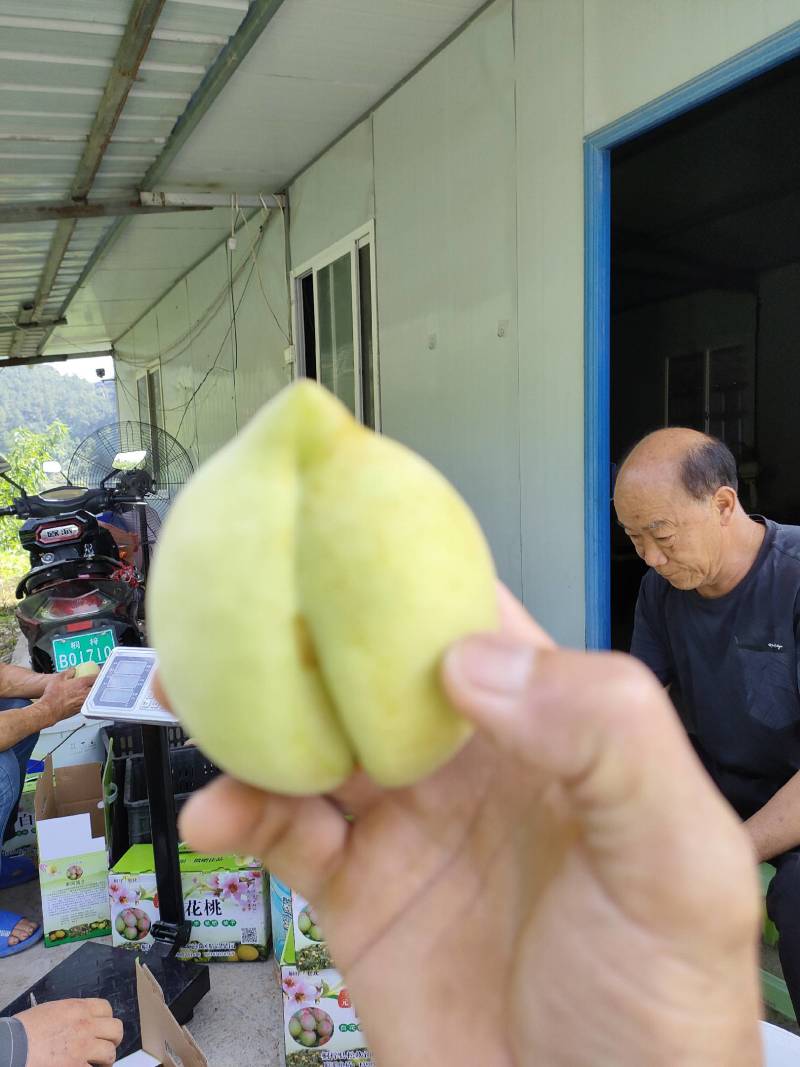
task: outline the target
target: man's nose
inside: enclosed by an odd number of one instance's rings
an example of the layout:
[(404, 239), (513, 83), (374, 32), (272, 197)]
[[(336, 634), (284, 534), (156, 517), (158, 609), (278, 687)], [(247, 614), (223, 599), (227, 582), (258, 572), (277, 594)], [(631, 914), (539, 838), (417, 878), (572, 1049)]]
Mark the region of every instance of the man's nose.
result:
[(650, 545), (645, 548), (644, 553), (644, 560), (649, 567), (656, 568), (662, 566), (667, 562), (667, 558), (662, 550), (655, 545)]

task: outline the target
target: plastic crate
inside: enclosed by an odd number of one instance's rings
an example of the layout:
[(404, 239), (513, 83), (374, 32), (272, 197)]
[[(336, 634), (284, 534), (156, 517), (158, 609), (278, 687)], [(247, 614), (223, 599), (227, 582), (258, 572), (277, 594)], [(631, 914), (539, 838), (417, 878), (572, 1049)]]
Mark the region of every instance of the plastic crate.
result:
[[(143, 754), (143, 743), (141, 726), (137, 724), (130, 725), (116, 725), (103, 728), (101, 734), (106, 754), (109, 750), (112, 740), (114, 759), (126, 759), (130, 756)], [(172, 725), (167, 727), (169, 748), (179, 747), (183, 745), (187, 738), (180, 726)]]
[[(126, 812), (129, 844), (147, 843), (151, 841), (150, 803), (147, 793), (146, 775), (143, 756), (134, 755), (127, 758), (125, 769), (124, 808)], [(192, 793), (199, 789), (219, 773), (218, 768), (195, 747), (170, 749), (170, 760), (176, 815)]]
[[(134, 842), (129, 840), (128, 819), (124, 803), (126, 772), (126, 765), (129, 758), (143, 759), (143, 743), (141, 726), (137, 724), (114, 724), (101, 729), (100, 735), (107, 758), (110, 749), (112, 753), (112, 779), (117, 788), (118, 800), (113, 806), (111, 815), (112, 835), (111, 862), (116, 863)], [(186, 736), (178, 725), (167, 727), (170, 748), (179, 747), (185, 742)]]

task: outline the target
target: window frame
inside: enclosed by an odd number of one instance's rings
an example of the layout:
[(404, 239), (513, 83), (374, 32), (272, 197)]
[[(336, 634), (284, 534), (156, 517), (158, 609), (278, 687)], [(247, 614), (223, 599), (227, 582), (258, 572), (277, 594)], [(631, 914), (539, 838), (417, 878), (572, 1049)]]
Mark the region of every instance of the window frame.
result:
[[(138, 421), (146, 423), (157, 428), (163, 428), (164, 414), (161, 367), (160, 361), (155, 361), (144, 369), (135, 379), (137, 401), (139, 406), (138, 415)], [(142, 420), (140, 386), (144, 380), (147, 398), (148, 420)], [(158, 390), (157, 394), (154, 384), (154, 376), (158, 374)], [(160, 420), (153, 417), (160, 414)]]
[(361, 325), (359, 250), (367, 245), (370, 250), (370, 278), (372, 365), (372, 394), (375, 430), (380, 432), (381, 420), (378, 326), (375, 219), (369, 221), (291, 271), (291, 311), (295, 353), (294, 377), (304, 377), (306, 373), (306, 361), (302, 285), (303, 281), (311, 274), (313, 287), (316, 359), (319, 363), (319, 300), (318, 273), (346, 255), (350, 256), (351, 294), (354, 359), (354, 379), (356, 418), (363, 423), (363, 382), (364, 350)]

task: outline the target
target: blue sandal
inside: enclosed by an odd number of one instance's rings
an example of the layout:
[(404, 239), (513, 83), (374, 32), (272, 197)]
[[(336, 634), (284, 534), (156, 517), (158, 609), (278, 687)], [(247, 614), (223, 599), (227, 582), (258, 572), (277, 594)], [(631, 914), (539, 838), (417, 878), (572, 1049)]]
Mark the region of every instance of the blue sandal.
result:
[(43, 930), (41, 924), (28, 936), (14, 945), (9, 945), (8, 942), (18, 922), (24, 921), (24, 917), (8, 911), (0, 911), (0, 959), (23, 951), (31, 947), (43, 938)]
[(37, 869), (31, 859), (25, 855), (15, 856), (4, 856), (2, 858), (2, 866), (0, 866), (0, 890), (9, 888), (27, 883), (37, 877)]

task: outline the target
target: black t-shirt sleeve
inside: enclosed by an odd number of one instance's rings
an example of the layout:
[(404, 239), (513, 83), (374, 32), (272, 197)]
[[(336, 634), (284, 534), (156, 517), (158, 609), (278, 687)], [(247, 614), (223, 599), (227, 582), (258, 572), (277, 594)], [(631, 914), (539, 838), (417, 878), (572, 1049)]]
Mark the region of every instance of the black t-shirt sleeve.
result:
[(663, 614), (663, 602), (653, 580), (655, 576), (653, 572), (648, 572), (642, 580), (636, 606), (634, 628), (630, 653), (647, 665), (665, 686), (673, 681), (673, 671)]

